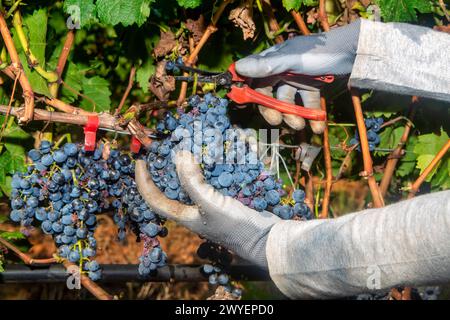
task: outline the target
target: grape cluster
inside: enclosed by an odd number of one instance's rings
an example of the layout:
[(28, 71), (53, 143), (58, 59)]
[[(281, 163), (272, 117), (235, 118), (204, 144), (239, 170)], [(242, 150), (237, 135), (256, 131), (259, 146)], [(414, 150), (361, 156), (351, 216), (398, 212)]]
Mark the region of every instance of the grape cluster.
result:
[[(305, 197), (303, 190), (295, 190), (292, 195), (292, 199), (283, 198), (286, 194), (282, 187), (281, 181), (274, 178), (270, 173), (265, 171), (263, 163), (257, 157), (256, 138), (251, 131), (236, 128), (232, 128), (227, 114), (228, 100), (207, 93), (202, 99), (198, 94), (189, 98), (190, 112), (184, 112), (178, 109), (178, 114), (166, 113), (163, 120), (159, 121), (156, 128), (157, 132), (166, 138), (159, 141), (153, 141), (150, 146), (147, 158), (148, 167), (153, 181), (168, 198), (188, 204), (192, 203), (188, 196), (181, 186), (172, 158), (176, 150), (187, 150), (193, 153), (196, 160), (200, 162), (205, 180), (223, 195), (233, 197), (245, 205), (258, 211), (269, 210), (283, 219), (291, 219), (296, 216), (301, 219), (311, 219), (312, 216), (308, 206), (304, 203)], [(200, 246), (197, 252), (200, 258), (208, 259), (213, 263), (202, 265), (202, 271), (212, 285), (220, 284), (227, 291), (238, 298), (242, 295), (241, 289), (231, 286), (226, 270), (231, 263), (232, 257), (229, 251), (211, 242), (207, 241)]]
[(208, 282), (212, 285), (219, 285), (223, 286), (225, 291), (229, 292), (237, 298), (240, 298), (242, 294), (242, 290), (236, 287), (231, 285), (230, 281), (230, 277), (227, 273), (227, 270), (230, 266), (233, 258), (231, 253), (225, 248), (208, 240), (200, 245), (197, 251), (197, 255), (201, 258), (210, 260), (212, 264), (205, 264), (201, 266), (201, 271), (204, 275), (208, 277)]
[(47, 141), (42, 141), (39, 148), (30, 150), (28, 156), (32, 162), (25, 173), (16, 173), (12, 180), (11, 205), (12, 209), (10, 219), (21, 224), (25, 230), (31, 227), (36, 220), (43, 232), (52, 235), (57, 246), (59, 256), (79, 265), (82, 272), (86, 273), (94, 281), (100, 279), (101, 275), (100, 265), (92, 258), (96, 255), (96, 240), (93, 235), (97, 224), (97, 213), (115, 209), (114, 219), (119, 228), (118, 237), (124, 239), (126, 224), (144, 240), (144, 251), (142, 261), (146, 261), (150, 255), (156, 255), (153, 251), (159, 252), (160, 258), (151, 260), (155, 263), (138, 268), (144, 276), (149, 274), (150, 270), (165, 264), (166, 259), (160, 248), (157, 236), (167, 234), (167, 229), (161, 226), (162, 222), (146, 205), (138, 193), (134, 179), (134, 160), (127, 154), (112, 149), (106, 159), (103, 159), (103, 147), (101, 143), (94, 152), (86, 152), (80, 144), (68, 143), (58, 148)]
[(158, 123), (156, 128), (159, 133), (167, 137), (162, 140), (152, 142), (147, 159), (148, 167), (153, 181), (168, 198), (190, 204), (191, 200), (181, 187), (172, 158), (176, 150), (188, 150), (192, 152), (197, 160), (201, 162), (205, 180), (222, 194), (235, 198), (245, 205), (258, 211), (269, 210), (283, 219), (292, 219), (295, 215), (302, 219), (311, 219), (311, 213), (308, 207), (304, 202), (305, 196), (303, 190), (296, 190), (293, 195), (293, 201), (289, 201), (283, 198), (286, 194), (282, 187), (281, 181), (276, 179), (268, 172), (264, 170), (264, 165), (258, 158), (256, 150), (256, 138), (252, 135), (252, 131), (232, 128), (227, 113), (228, 99), (219, 98), (208, 92), (203, 98), (196, 95), (190, 97), (189, 104), (192, 108), (188, 113), (180, 111), (175, 115), (167, 112), (162, 120)]
[[(367, 137), (369, 145), (369, 149), (370, 151), (374, 151), (376, 147), (380, 144), (380, 138), (378, 134), (384, 121), (383, 118), (368, 118), (366, 119), (365, 120), (365, 124), (367, 131)], [(355, 133), (355, 137), (350, 140), (350, 144), (353, 145), (358, 144), (360, 140), (358, 131), (356, 129)], [(361, 152), (361, 148), (359, 144), (356, 149)]]
[(175, 74), (179, 74), (181, 71), (178, 65), (184, 65), (183, 58), (181, 57), (179, 57), (172, 61), (172, 60), (167, 61), (165, 67), (166, 72)]

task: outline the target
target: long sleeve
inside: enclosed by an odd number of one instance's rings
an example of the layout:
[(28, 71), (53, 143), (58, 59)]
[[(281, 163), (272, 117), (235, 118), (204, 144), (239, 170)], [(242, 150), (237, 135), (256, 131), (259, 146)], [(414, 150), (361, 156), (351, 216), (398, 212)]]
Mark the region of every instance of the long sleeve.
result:
[(352, 71), (349, 84), (354, 87), (380, 90), (409, 95), (414, 95), (446, 101), (450, 101), (450, 34), (435, 31), (429, 28), (400, 23), (385, 23), (362, 20), (356, 59)]
[(277, 286), (289, 298), (332, 298), (350, 296), (365, 292), (384, 291), (398, 285), (420, 285), (441, 283), (450, 281), (450, 190), (421, 196), (378, 209), (370, 209), (344, 216), (336, 219), (316, 220), (306, 222), (294, 221), (282, 221), (274, 225), (269, 234), (266, 251), (270, 275)]

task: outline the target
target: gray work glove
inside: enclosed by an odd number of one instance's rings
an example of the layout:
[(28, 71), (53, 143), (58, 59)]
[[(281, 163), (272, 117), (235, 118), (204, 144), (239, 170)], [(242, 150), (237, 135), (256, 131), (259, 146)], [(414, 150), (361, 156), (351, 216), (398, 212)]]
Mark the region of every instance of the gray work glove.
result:
[[(312, 82), (306, 82), (301, 78), (292, 81), (276, 75), (286, 72), (313, 76), (322, 75), (347, 75), (351, 73), (356, 56), (361, 23), (359, 19), (357, 21), (344, 27), (337, 28), (325, 33), (297, 37), (274, 46), (256, 55), (252, 55), (236, 62), (236, 71), (241, 75), (252, 78), (264, 78), (261, 82), (255, 81), (255, 85), (261, 86), (257, 90), (266, 95), (272, 95), (274, 90), (277, 99), (291, 103), (295, 103), (296, 94), (299, 93), (306, 108), (320, 109), (320, 89)], [(294, 115), (284, 114), (274, 110), (259, 105), (260, 112), (271, 125), (278, 125), (284, 120), (288, 125), (297, 130), (303, 129), (305, 125), (305, 119)], [(309, 121), (314, 133), (322, 133), (325, 127), (324, 121)]]
[[(377, 209), (371, 209), (333, 219), (302, 221), (285, 221), (268, 212), (258, 212), (245, 206), (235, 199), (224, 196), (204, 181), (199, 165), (189, 151), (180, 151), (175, 156), (174, 160), (181, 185), (196, 205), (189, 206), (167, 198), (151, 180), (145, 161), (139, 160), (136, 164), (136, 182), (140, 193), (151, 209), (161, 216), (175, 221), (196, 233), (229, 249), (239, 256), (269, 271), (272, 278), (280, 290), (290, 298), (328, 298), (349, 296), (372, 291), (386, 291), (398, 285), (419, 285), (443, 283), (450, 280), (450, 252), (448, 244), (450, 240), (450, 191), (429, 194)], [(375, 288), (368, 287), (373, 271), (378, 272), (380, 278)]]
[(177, 173), (182, 187), (196, 205), (191, 206), (185, 205), (177, 201), (168, 199), (153, 182), (148, 171), (145, 161), (141, 160), (136, 162), (136, 184), (141, 195), (154, 212), (166, 218), (177, 222), (203, 237), (227, 248), (239, 256), (267, 270), (267, 260), (265, 251), (268, 234), (272, 226), (281, 219), (272, 213), (266, 212), (258, 212), (249, 208), (233, 198), (224, 196), (204, 181), (199, 165), (195, 161), (193, 154), (187, 151), (178, 151), (174, 157)]

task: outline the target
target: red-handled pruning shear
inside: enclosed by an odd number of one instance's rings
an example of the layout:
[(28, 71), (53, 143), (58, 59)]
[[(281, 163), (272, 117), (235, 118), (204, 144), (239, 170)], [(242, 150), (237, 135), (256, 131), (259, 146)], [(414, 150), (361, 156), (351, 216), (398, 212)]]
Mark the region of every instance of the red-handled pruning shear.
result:
[[(258, 92), (249, 87), (247, 83), (248, 79), (237, 74), (235, 67), (235, 63), (233, 63), (226, 72), (219, 73), (215, 73), (193, 68), (179, 64), (175, 64), (178, 68), (203, 75), (198, 76), (197, 81), (213, 83), (230, 88), (230, 90), (227, 95), (230, 99), (239, 104), (255, 103), (279, 111), (283, 113), (296, 115), (311, 120), (323, 121), (326, 120), (326, 113), (322, 110), (305, 108), (305, 107), (281, 101)], [(332, 83), (335, 77), (331, 75), (319, 76), (311, 76), (288, 73), (284, 73), (279, 75), (285, 78), (295, 77), (297, 79), (303, 77), (308, 79), (326, 83)], [(189, 81), (193, 81), (193, 77), (176, 76), (176, 80)]]

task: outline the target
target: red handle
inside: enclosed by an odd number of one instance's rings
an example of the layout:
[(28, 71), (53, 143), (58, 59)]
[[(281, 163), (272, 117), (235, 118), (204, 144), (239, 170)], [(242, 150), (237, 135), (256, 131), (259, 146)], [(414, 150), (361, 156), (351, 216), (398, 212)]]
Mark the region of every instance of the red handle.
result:
[(131, 152), (136, 154), (140, 152), (139, 151), (141, 147), (142, 144), (141, 143), (135, 136), (132, 136), (131, 142), (130, 149)]
[(267, 96), (252, 89), (246, 85), (241, 86), (243, 87), (232, 86), (231, 89), (227, 95), (230, 99), (239, 104), (256, 103), (272, 109), (274, 109), (282, 113), (297, 115), (306, 119), (320, 121), (326, 121), (326, 112), (319, 109), (309, 109), (304, 107), (278, 100), (272, 97)]
[(88, 120), (84, 128), (85, 137), (85, 141), (84, 146), (85, 151), (94, 151), (96, 146), (96, 133), (98, 129), (99, 125), (99, 120), (98, 116), (88, 116)]

